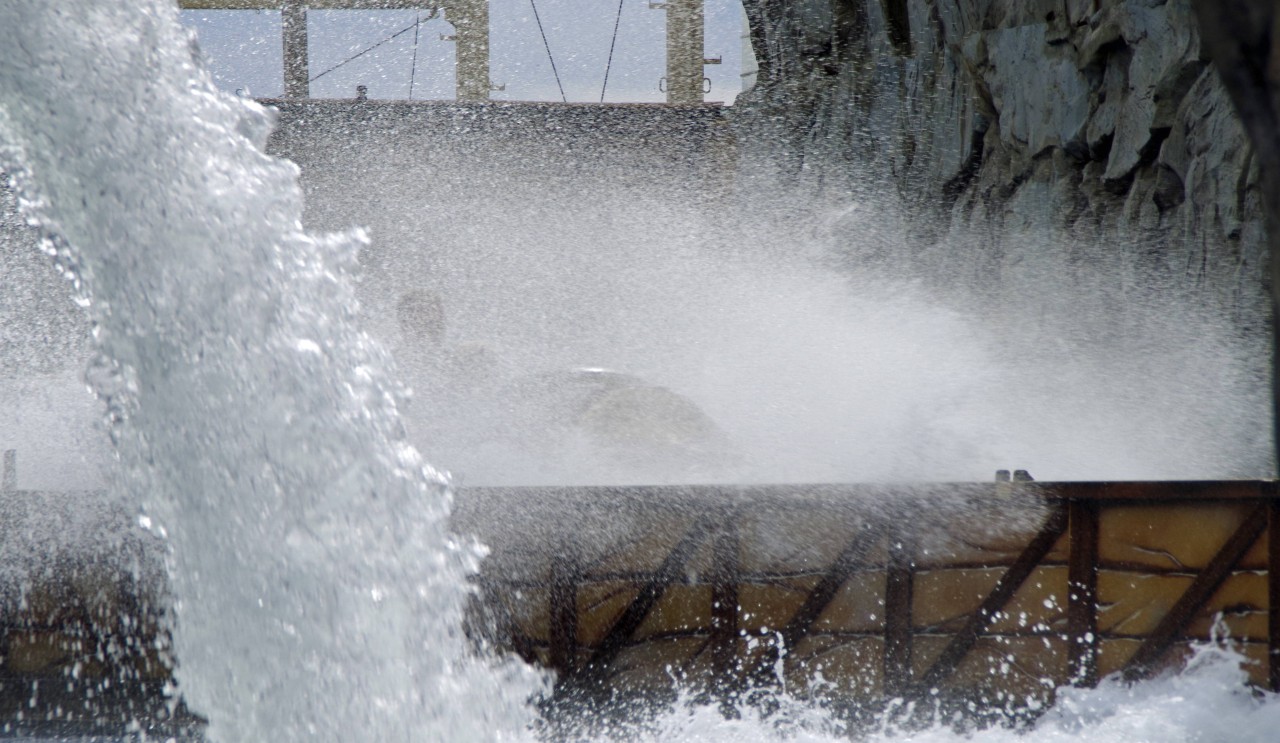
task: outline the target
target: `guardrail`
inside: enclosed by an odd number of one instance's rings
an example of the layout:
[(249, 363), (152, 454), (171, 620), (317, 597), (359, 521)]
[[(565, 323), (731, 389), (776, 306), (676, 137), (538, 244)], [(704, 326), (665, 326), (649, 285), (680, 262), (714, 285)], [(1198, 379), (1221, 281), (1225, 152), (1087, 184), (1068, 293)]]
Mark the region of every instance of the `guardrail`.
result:
[(731, 695), (784, 683), (790, 691), (854, 705), (897, 698), (930, 698), (990, 706), (1043, 708), (1062, 684), (1090, 686), (1111, 673), (1134, 681), (1178, 664), (1192, 643), (1225, 632), (1248, 659), (1254, 684), (1280, 690), (1280, 536), (1276, 482), (1223, 482), (1007, 483), (898, 486), (844, 485), (740, 487), (478, 489), (461, 492), (455, 528), (476, 535), (494, 550), (481, 569), (472, 632), (558, 673), (560, 694), (602, 697), (669, 690), (676, 682)]
[[(1280, 691), (1280, 491), (1274, 481), (1166, 482), (620, 487), (463, 489), (457, 497), (452, 529), (481, 538), (492, 550), (475, 578), (480, 589), (468, 617), (471, 636), (557, 672), (556, 697), (580, 711), (579, 701), (668, 695), (679, 685), (727, 700), (761, 691), (769, 698), (779, 686), (857, 715), (896, 699), (934, 699), (940, 707), (1006, 714), (1043, 710), (1062, 684), (1090, 686), (1112, 673), (1134, 680), (1177, 667), (1192, 645), (1224, 633), (1239, 647), (1255, 685)], [(104, 540), (113, 553), (32, 554), (24, 583), (0, 591), (0, 717), (21, 731), (94, 730), (107, 734), (129, 720), (151, 721), (155, 731), (198, 733), (200, 721), (164, 698), (172, 667), (163, 618), (168, 599), (158, 567), (137, 571), (157, 558), (157, 547), (137, 536)], [(24, 539), (32, 524), (82, 517), (93, 496), (11, 490), (0, 501), (7, 541)], [(129, 515), (106, 507), (89, 520), (104, 534), (131, 534)]]

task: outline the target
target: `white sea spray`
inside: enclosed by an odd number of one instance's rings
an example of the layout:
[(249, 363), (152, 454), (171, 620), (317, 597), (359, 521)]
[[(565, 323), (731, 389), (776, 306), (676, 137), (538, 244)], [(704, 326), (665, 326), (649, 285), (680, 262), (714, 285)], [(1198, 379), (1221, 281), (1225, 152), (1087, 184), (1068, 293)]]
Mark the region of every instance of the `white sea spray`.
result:
[(303, 231), (296, 167), (261, 152), (272, 119), (263, 107), (216, 91), (170, 2), (30, 1), (3, 4), (0, 17), (0, 140), (26, 216), (49, 234), (58, 260), (88, 303), (97, 347), (89, 378), (106, 406), (122, 475), (117, 486), (146, 507), (151, 524), (169, 540), (175, 594), (174, 641), (179, 687), (192, 708), (210, 720), (209, 737), (222, 741), (490, 739), (523, 726), (531, 676), (513, 667), (492, 668), (469, 657), (460, 628), (465, 576), (478, 553), (448, 537), (449, 484), (406, 444), (396, 410), (399, 394), (386, 353), (356, 328), (350, 276), (362, 235), (312, 236)]

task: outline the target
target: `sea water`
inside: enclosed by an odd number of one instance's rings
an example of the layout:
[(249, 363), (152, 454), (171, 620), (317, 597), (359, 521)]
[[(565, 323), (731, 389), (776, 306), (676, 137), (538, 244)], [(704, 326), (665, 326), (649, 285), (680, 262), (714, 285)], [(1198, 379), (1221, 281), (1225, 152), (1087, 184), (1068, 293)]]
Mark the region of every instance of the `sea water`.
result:
[[(459, 630), (464, 576), (484, 550), (448, 537), (449, 484), (408, 446), (396, 412), (402, 397), (388, 355), (358, 329), (351, 278), (362, 234), (318, 236), (303, 232), (296, 168), (261, 154), (271, 116), (255, 104), (217, 93), (171, 6), (157, 1), (29, 0), (0, 5), (0, 142), (25, 214), (50, 236), (46, 246), (91, 314), (96, 351), (88, 376), (106, 412), (119, 473), (115, 489), (140, 505), (139, 527), (165, 537), (176, 596), (174, 633), (178, 686), (192, 708), (210, 719), (209, 738), (226, 741), (351, 740), (485, 740), (526, 737), (541, 679), (525, 669), (471, 655)], [(1246, 688), (1239, 655), (1211, 645), (1182, 673), (1131, 686), (1108, 680), (1095, 690), (1063, 690), (1056, 706), (1025, 731), (957, 732), (949, 719), (911, 728), (891, 714), (862, 736), (870, 740), (1258, 741), (1274, 739), (1280, 711), (1273, 697)], [(683, 702), (651, 725), (618, 735), (658, 740), (841, 740), (848, 734), (838, 721), (781, 693), (772, 716), (745, 709), (729, 720), (718, 709)]]

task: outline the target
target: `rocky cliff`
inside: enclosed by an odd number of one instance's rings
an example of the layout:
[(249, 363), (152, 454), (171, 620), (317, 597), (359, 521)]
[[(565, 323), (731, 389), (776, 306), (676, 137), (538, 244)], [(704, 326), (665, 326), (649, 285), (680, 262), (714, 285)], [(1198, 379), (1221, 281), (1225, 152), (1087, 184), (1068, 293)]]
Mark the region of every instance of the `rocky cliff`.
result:
[(1046, 236), (1075, 258), (1112, 259), (1188, 291), (1233, 313), (1243, 324), (1256, 326), (1262, 314), (1265, 239), (1253, 152), (1218, 75), (1203, 52), (1190, 0), (745, 0), (760, 71), (758, 87), (740, 100), (748, 136), (784, 143), (784, 169), (820, 175), (823, 185), (858, 192), (868, 181), (894, 184), (923, 250), (961, 234), (978, 247), (965, 260), (967, 269), (1003, 282), (1030, 262)]

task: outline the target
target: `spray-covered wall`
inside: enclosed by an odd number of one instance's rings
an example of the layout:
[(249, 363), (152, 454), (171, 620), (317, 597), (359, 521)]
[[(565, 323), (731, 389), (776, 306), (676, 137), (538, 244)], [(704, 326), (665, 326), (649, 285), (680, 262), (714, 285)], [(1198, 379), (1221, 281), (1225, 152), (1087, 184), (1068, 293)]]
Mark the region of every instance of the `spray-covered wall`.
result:
[(738, 101), (746, 127), (762, 139), (787, 141), (785, 166), (796, 172), (820, 173), (825, 186), (857, 190), (859, 180), (892, 181), (904, 202), (922, 244), (940, 241), (958, 230), (979, 238), (969, 269), (998, 281), (1010, 280), (1039, 242), (1020, 239), (1029, 230), (1052, 231), (1060, 242), (1130, 253), (1132, 261), (1234, 314), (1244, 326), (1256, 325), (1262, 303), (1264, 233), (1251, 149), (1217, 73), (1208, 62), (1187, 0), (745, 0), (760, 71), (758, 86)]

